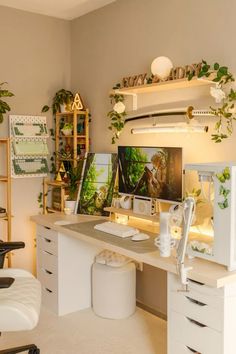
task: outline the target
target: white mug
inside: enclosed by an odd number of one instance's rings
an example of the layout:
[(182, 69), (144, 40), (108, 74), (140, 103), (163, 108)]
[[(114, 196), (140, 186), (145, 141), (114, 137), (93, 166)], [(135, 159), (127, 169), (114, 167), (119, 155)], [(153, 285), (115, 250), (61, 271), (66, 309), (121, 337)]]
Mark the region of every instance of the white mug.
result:
[(171, 253), (171, 249), (175, 246), (176, 243), (174, 239), (171, 239), (167, 242), (163, 242), (163, 239), (161, 242), (160, 238), (156, 238), (155, 240), (155, 244), (159, 249), (161, 258), (162, 257), (170, 257)]
[(120, 199), (120, 204), (121, 208), (126, 209), (131, 209), (132, 207), (132, 197), (128, 196), (122, 196)]

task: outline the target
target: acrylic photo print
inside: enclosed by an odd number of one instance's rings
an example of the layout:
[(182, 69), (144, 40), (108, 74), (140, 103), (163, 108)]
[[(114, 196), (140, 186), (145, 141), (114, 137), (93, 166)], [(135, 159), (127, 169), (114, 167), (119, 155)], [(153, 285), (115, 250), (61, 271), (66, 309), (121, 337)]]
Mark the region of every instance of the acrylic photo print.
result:
[(159, 199), (168, 201), (181, 202), (182, 198), (182, 148), (160, 147), (142, 147), (118, 146), (118, 153), (119, 175), (119, 192), (122, 193)]
[(108, 216), (109, 212), (104, 211), (104, 207), (110, 207), (112, 203), (113, 191), (117, 173), (118, 161), (117, 154), (111, 154), (88, 153), (86, 159), (84, 168), (83, 179), (78, 198), (78, 202), (77, 213), (82, 214), (102, 216)]

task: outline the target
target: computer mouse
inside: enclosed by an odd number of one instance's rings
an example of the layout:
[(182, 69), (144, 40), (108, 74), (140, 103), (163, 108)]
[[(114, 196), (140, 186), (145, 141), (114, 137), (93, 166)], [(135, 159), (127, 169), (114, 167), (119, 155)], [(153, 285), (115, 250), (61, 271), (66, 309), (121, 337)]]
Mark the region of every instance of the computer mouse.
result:
[(134, 236), (132, 236), (131, 240), (134, 241), (141, 241), (146, 240), (150, 238), (150, 236), (144, 233), (139, 233), (135, 234)]

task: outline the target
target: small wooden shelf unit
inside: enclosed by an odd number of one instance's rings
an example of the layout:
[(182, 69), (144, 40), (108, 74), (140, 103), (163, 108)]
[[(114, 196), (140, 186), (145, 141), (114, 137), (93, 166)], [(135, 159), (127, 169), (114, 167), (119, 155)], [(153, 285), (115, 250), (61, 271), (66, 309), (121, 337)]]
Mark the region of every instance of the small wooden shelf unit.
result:
[[(80, 158), (84, 156), (85, 153), (89, 151), (89, 109), (83, 110), (75, 110), (71, 112), (56, 113), (55, 138), (55, 163), (56, 171), (58, 171), (62, 162), (67, 162), (71, 163), (72, 167), (77, 167), (78, 162)], [(62, 182), (58, 182), (54, 180), (44, 179), (43, 186), (43, 213), (51, 212), (64, 211), (64, 206), (66, 183)], [(57, 208), (47, 206), (47, 200), (49, 189), (49, 187), (60, 190), (60, 202)], [(61, 130), (63, 123), (72, 123), (73, 127), (73, 131), (71, 135), (63, 135)], [(63, 145), (69, 145), (71, 148), (71, 155), (73, 156), (63, 158), (60, 154), (60, 150)], [(81, 119), (83, 127), (82, 131), (78, 133), (78, 126)]]
[[(10, 157), (10, 139), (8, 138), (0, 138), (1, 151), (2, 152), (0, 153), (5, 155), (5, 166), (1, 166), (4, 170), (4, 175), (0, 175), (0, 182), (3, 182), (5, 186), (6, 190), (6, 200), (5, 204), (6, 212), (6, 216), (0, 217), (1, 222), (2, 221), (6, 221), (7, 227), (7, 233), (5, 237), (4, 236), (4, 241), (10, 242), (12, 238), (11, 236), (12, 232), (12, 222), (11, 201), (11, 178)], [(7, 257), (8, 261), (8, 267), (11, 267), (11, 253), (8, 253)]]

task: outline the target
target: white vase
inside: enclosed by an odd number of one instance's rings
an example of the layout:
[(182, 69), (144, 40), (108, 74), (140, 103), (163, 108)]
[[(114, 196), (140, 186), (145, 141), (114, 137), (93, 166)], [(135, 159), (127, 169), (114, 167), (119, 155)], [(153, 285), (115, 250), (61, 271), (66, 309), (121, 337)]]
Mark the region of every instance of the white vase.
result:
[(66, 107), (66, 105), (64, 104), (60, 104), (60, 109), (61, 113), (63, 113), (67, 112)]
[(72, 213), (76, 213), (75, 212), (76, 201), (66, 200), (65, 203), (65, 207), (66, 209), (70, 209), (72, 212)]
[(72, 135), (72, 129), (66, 128), (68, 129), (61, 129), (61, 131), (65, 136)]

